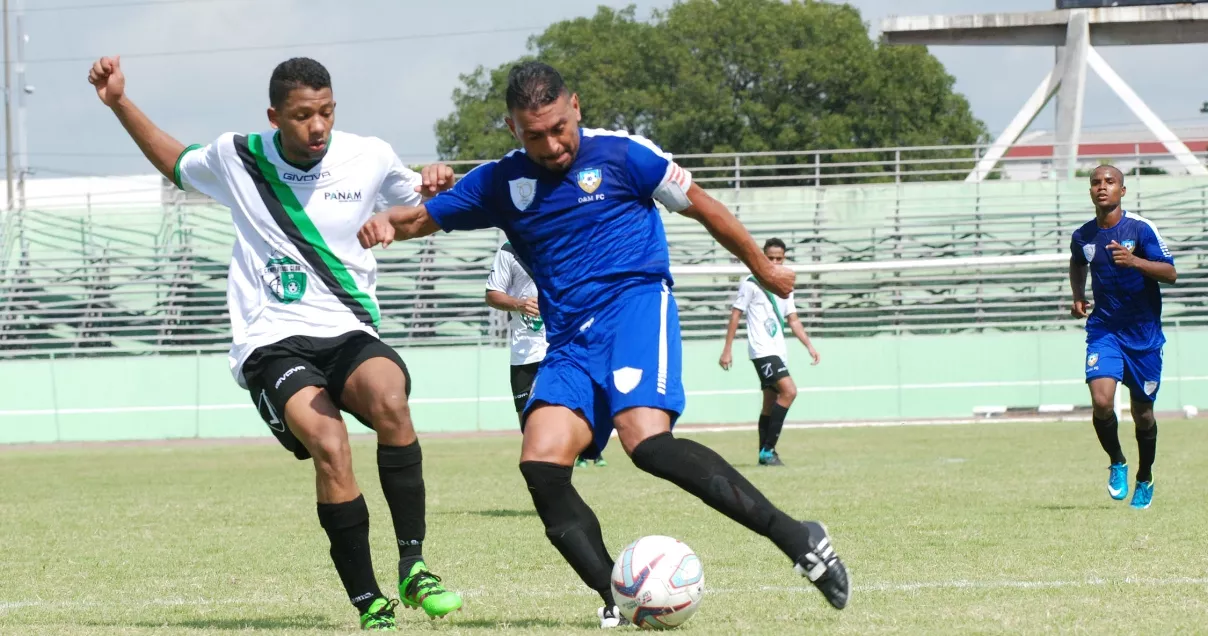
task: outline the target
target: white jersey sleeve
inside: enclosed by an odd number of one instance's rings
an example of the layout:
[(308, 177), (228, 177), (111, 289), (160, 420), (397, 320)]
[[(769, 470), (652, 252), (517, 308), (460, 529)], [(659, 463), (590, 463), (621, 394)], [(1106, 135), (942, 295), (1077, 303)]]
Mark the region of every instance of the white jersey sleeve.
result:
[(785, 302), (786, 309), (784, 313), (784, 317), (786, 318), (790, 315), (797, 314), (797, 309), (795, 305), (795, 292), (790, 292), (789, 296)]
[(422, 196), (414, 189), (422, 183), (422, 178), (420, 174), (404, 165), (392, 148), (385, 142), (381, 142), (383, 147), (383, 153), (387, 168), (379, 194), (378, 207), (409, 206), (416, 206), (422, 203)]
[(233, 133), (227, 133), (208, 145), (192, 145), (185, 148), (177, 159), (174, 169), (174, 182), (179, 189), (198, 192), (228, 206), (233, 205), (232, 189), (221, 154), (222, 147), (232, 145)]
[(745, 313), (749, 309), (752, 298), (752, 286), (749, 282), (744, 280), (740, 285), (733, 307)]
[(495, 256), (491, 271), (487, 279), (486, 286), (487, 290), (507, 293), (512, 283), (513, 256), (504, 249), (499, 249)]

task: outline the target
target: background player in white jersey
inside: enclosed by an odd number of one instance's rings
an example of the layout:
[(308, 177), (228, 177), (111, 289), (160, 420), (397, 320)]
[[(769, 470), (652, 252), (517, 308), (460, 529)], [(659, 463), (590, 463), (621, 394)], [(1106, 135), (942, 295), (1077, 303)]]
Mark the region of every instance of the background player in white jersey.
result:
[[(523, 416), (540, 363), (544, 358), (548, 346), (544, 324), (538, 304), (538, 291), (529, 268), (517, 255), (510, 243), (505, 243), (496, 253), (486, 285), (485, 301), (490, 307), (509, 313), (510, 371), (510, 383), (522, 433), (525, 427)], [(589, 466), (589, 458), (581, 456), (576, 461), (577, 468)], [(596, 466), (605, 467), (607, 463), (600, 453), (593, 460)]]
[(185, 146), (155, 126), (127, 97), (119, 58), (101, 58), (90, 70), (89, 80), (151, 163), (179, 187), (198, 191), (231, 208), (236, 237), (228, 279), (228, 300), (233, 336), (229, 365), (236, 381), (248, 390), (261, 415), (283, 446), (301, 460), (314, 458), (319, 519), (331, 542), (330, 554), (351, 602), (359, 609), (363, 629), (394, 629), (394, 604), (382, 594), (375, 578), (370, 555), (368, 509), (353, 474), (348, 435), (340, 411), (346, 411), (377, 432), (379, 477), (392, 516), (400, 553), (399, 593), (404, 603), (440, 617), (462, 606), (460, 597), (444, 588), (424, 564), (425, 500), (421, 452), (408, 410), (410, 379), (399, 355), (377, 338), (376, 261), (371, 252), (360, 247), (356, 234), (379, 200), (389, 205), (414, 204), (452, 184), (452, 171), (446, 166), (429, 166), (422, 176), (404, 167), (388, 144), (380, 140), (333, 131), (335, 105), (328, 71), (316, 61), (297, 57), (278, 65), (270, 78), (268, 119), (273, 130), (258, 134), (226, 134), (207, 146)]
[[(751, 276), (741, 283), (732, 311), (719, 364), (728, 371), (732, 365), (732, 344), (736, 334), (740, 315), (745, 314), (749, 355), (759, 376), (763, 399), (758, 425), (759, 437), (759, 465), (783, 466), (775, 449), (789, 409), (797, 397), (797, 388), (787, 369), (787, 348), (783, 332), (788, 327), (808, 351), (815, 365), (820, 362), (820, 356), (814, 348), (798, 317), (793, 292), (786, 298), (780, 298), (765, 289)], [(771, 238), (764, 243), (764, 253), (772, 263), (779, 265), (785, 262), (786, 244), (778, 238)]]

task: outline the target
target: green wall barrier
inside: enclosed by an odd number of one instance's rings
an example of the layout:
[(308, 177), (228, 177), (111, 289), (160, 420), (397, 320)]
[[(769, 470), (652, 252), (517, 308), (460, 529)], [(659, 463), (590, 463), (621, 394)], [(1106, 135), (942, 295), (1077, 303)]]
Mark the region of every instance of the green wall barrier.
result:
[[(823, 362), (814, 368), (801, 345), (791, 343), (789, 366), (801, 392), (789, 416), (792, 421), (844, 421), (970, 417), (977, 406), (1033, 407), (1044, 404), (1090, 404), (1083, 380), (1084, 346), (1081, 331), (816, 339)], [(268, 436), (248, 395), (231, 380), (225, 355), (182, 355), (176, 356), (23, 360), (0, 363), (0, 443), (139, 440)], [(508, 383), (508, 353), (503, 347), (462, 347), (401, 349), (413, 377), (412, 412), (419, 431), (459, 432), (512, 429), (516, 424)], [(760, 405), (757, 377), (746, 357), (745, 341), (735, 342), (735, 366), (728, 372), (717, 367), (721, 341), (688, 341), (683, 348), (688, 407), (681, 421), (687, 425), (754, 422)], [(1157, 406), (1160, 411), (1180, 410), (1183, 405), (1208, 406), (1208, 329), (1168, 327), (1163, 381)], [(362, 427), (353, 420), (349, 426), (360, 433)]]

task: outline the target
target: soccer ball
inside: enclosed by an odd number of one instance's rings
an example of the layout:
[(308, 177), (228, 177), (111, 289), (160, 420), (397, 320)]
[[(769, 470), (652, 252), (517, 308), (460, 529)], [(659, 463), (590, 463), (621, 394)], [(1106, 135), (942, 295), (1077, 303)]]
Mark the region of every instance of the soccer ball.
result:
[(698, 609), (704, 590), (702, 565), (691, 547), (673, 538), (664, 536), (646, 536), (626, 546), (612, 569), (611, 587), (621, 614), (632, 623), (643, 628), (663, 629), (676, 627), (687, 621)]

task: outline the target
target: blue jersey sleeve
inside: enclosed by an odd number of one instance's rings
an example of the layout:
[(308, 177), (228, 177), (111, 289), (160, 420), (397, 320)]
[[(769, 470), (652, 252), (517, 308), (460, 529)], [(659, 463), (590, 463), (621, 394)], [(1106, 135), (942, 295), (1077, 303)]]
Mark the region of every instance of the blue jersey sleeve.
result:
[(1082, 246), (1078, 231), (1075, 231), (1072, 235), (1070, 243), (1070, 247), (1071, 257), (1077, 262), (1085, 263), (1087, 262), (1083, 253)]
[(496, 218), (491, 209), (490, 200), (496, 166), (495, 161), (475, 167), (449, 190), (426, 202), (425, 206), (430, 216), (444, 231), (484, 229), (496, 226)]
[(668, 175), (669, 170), (674, 164), (670, 155), (664, 152), (656, 145), (643, 137), (637, 136), (630, 136), (628, 145), (626, 161), (630, 178), (638, 196), (645, 199), (653, 198), (655, 192), (664, 181)]
[(1137, 236), (1140, 241), (1141, 253), (1146, 260), (1174, 264), (1174, 259), (1167, 245), (1158, 232), (1156, 227), (1150, 222), (1145, 222), (1140, 226)]

